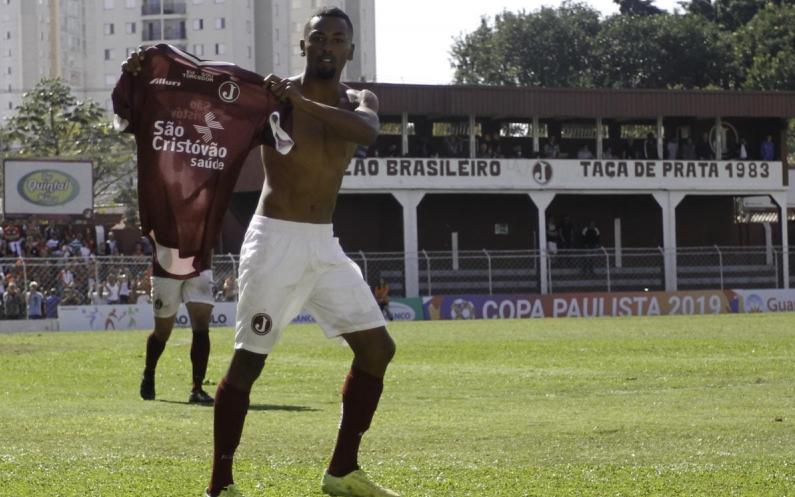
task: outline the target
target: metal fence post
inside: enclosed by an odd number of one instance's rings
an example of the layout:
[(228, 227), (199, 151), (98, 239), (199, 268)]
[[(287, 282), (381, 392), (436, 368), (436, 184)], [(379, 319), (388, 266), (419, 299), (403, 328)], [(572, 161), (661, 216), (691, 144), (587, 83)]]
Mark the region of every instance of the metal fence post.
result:
[(611, 282), (610, 271), (609, 258), (609, 254), (605, 248), (604, 247), (600, 247), (604, 254), (606, 259), (606, 274), (607, 292), (611, 292)]
[(368, 271), (368, 266), (367, 259), (363, 251), (359, 249), (359, 255), (362, 257), (363, 263), (364, 280), (369, 284)]
[(426, 251), (423, 248), (422, 252), (425, 257), (426, 261), (426, 269), (427, 283), (427, 287), (428, 297), (432, 296), (431, 283), (431, 272), (430, 259)]
[[(544, 263), (547, 268), (547, 287), (548, 285), (547, 292), (549, 293), (553, 293), (552, 264), (551, 258), (548, 254), (544, 259)], [(541, 249), (539, 253), (540, 258), (546, 251), (545, 249)]]
[(231, 252), (227, 254), (231, 263), (232, 267), (232, 274), (235, 287), (235, 296), (239, 296), (238, 278), (238, 274), (236, 262), (234, 257)]
[(723, 264), (722, 253), (720, 249), (717, 245), (713, 245), (716, 250), (718, 254), (719, 263), (720, 281), (720, 287), (722, 291), (724, 288), (724, 273)]
[[(774, 255), (773, 259), (774, 261), (774, 266), (776, 285), (776, 289), (780, 288), (779, 280), (779, 267), (778, 260), (777, 251), (774, 247), (773, 251)], [(782, 257), (784, 255), (782, 250)], [(784, 277), (783, 273), (781, 277)]]
[(19, 259), (20, 260), (22, 264), (23, 276), (23, 284), (19, 291), (21, 291), (23, 295), (28, 287), (28, 281), (27, 268), (26, 263), (24, 258), (20, 256)]
[(489, 295), (493, 295), (492, 271), (491, 260), (491, 258), (486, 249), (482, 249), (487, 259), (488, 279)]

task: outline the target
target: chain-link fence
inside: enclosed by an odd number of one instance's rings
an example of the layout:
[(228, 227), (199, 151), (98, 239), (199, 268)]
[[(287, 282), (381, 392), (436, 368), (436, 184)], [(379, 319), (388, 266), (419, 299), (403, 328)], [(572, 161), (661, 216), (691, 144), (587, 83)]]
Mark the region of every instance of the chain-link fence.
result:
[[(393, 297), (406, 296), (406, 274), (417, 274), (413, 284), (421, 296), (453, 294), (541, 293), (541, 278), (546, 274), (546, 286), (549, 293), (578, 292), (652, 291), (666, 289), (666, 253), (661, 247), (620, 249), (602, 248), (591, 250), (562, 250), (542, 255), (540, 251), (423, 251), (413, 254), (398, 252), (357, 252), (348, 254), (360, 267), (367, 283), (374, 288), (382, 278), (389, 284)], [(75, 305), (110, 301), (124, 303), (148, 302), (150, 290), (151, 262), (150, 257), (116, 256), (95, 257), (0, 259), (0, 268), (4, 276), (0, 281), (0, 290), (4, 291), (13, 284), (24, 294), (35, 280), (40, 293), (56, 295), (62, 304)], [(780, 288), (784, 286), (784, 253), (780, 247), (712, 247), (679, 247), (675, 253), (677, 288), (683, 290), (737, 288)], [(236, 277), (239, 261), (237, 255), (216, 255), (213, 260), (213, 273), (217, 300), (236, 300)], [(789, 252), (790, 279), (795, 275), (795, 254)]]

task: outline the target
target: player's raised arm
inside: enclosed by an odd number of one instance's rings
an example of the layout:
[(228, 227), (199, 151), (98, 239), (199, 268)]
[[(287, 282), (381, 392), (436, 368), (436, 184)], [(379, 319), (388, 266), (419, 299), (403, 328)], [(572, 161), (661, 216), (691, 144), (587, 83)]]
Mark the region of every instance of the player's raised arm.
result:
[(378, 100), (375, 94), (368, 90), (359, 90), (347, 89), (347, 98), (349, 102), (356, 105), (356, 109), (350, 110), (329, 105), (307, 98), (302, 94), (299, 81), (287, 78), (281, 79), (272, 75), (265, 78), (265, 84), (277, 97), (290, 100), (293, 107), (309, 114), (321, 121), (347, 141), (368, 146), (375, 142), (379, 132), (378, 105)]

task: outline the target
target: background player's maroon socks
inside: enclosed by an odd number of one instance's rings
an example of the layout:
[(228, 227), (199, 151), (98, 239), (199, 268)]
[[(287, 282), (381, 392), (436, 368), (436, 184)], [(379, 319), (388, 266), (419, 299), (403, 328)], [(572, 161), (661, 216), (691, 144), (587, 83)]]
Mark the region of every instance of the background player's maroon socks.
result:
[(146, 346), (146, 352), (144, 376), (151, 380), (154, 376), (155, 370), (159, 359), (165, 349), (166, 343), (160, 340), (153, 332), (148, 336)]
[(206, 373), (210, 349), (210, 344), (209, 333), (207, 330), (193, 331), (190, 355), (192, 364), (193, 388), (195, 390), (201, 389)]
[(209, 485), (209, 495), (217, 495), (225, 487), (233, 482), (232, 467), (234, 454), (239, 444), (245, 419), (249, 405), (249, 392), (239, 390), (227, 382), (225, 377), (219, 384), (216, 392), (214, 412), (214, 451), (212, 473)]
[(351, 368), (344, 383), (342, 395), (342, 417), (336, 445), (328, 470), (331, 475), (339, 477), (358, 469), (358, 451), (362, 436), (369, 427), (378, 404), (383, 388), (383, 379), (371, 375), (357, 368)]

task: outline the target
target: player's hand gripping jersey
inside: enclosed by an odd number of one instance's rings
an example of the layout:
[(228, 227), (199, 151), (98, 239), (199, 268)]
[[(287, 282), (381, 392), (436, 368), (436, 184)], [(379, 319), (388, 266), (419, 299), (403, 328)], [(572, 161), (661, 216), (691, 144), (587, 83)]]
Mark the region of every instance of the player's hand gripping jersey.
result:
[(170, 45), (161, 44), (146, 49), (140, 72), (136, 75), (124, 71), (113, 92), (112, 98), (118, 129), (135, 134), (138, 154), (138, 194), (142, 230), (155, 241), (156, 253), (154, 271), (157, 276), (189, 278), (210, 267), (210, 256), (239, 173), (250, 150), (257, 145), (266, 144), (286, 155), (294, 143), (280, 125), (289, 109), (263, 87), (261, 76), (226, 62), (203, 61)]

